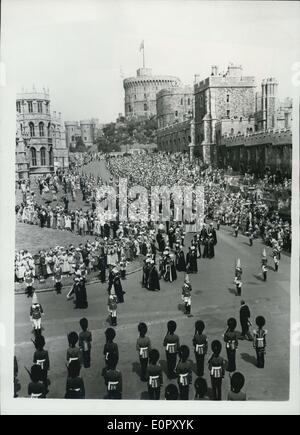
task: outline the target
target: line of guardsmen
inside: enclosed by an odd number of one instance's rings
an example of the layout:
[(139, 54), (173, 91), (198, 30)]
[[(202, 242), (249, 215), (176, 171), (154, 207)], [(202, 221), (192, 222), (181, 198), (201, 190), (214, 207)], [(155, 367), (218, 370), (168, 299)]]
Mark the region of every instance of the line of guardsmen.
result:
[[(221, 400), (222, 383), (226, 370), (230, 373), (231, 387), (230, 400), (246, 400), (241, 391), (245, 378), (236, 369), (236, 353), (238, 346), (239, 335), (236, 331), (237, 322), (235, 318), (230, 318), (227, 322), (228, 327), (223, 336), (227, 355), (227, 361), (221, 355), (222, 345), (219, 340), (212, 341), (211, 346), (212, 352), (207, 361), (211, 382), (213, 400)], [(88, 320), (84, 318), (79, 321), (82, 331), (78, 335), (74, 330), (68, 334), (68, 341), (69, 345), (66, 355), (67, 378), (65, 398), (72, 399), (80, 399), (85, 398), (85, 389), (84, 382), (80, 374), (82, 364), (85, 369), (91, 368), (91, 351), (92, 335), (88, 328)], [(171, 320), (167, 324), (167, 331), (163, 341), (166, 357), (166, 372), (169, 380), (176, 379), (180, 400), (188, 400), (192, 378), (192, 362), (190, 358), (190, 348), (185, 345), (180, 345), (180, 339), (176, 333), (177, 325), (175, 321)], [(154, 400), (160, 399), (163, 382), (163, 369), (159, 363), (160, 355), (158, 350), (152, 348), (151, 340), (147, 335), (148, 329), (146, 324), (142, 321), (138, 326), (139, 335), (136, 344), (140, 365), (140, 380), (147, 383), (149, 399)], [(107, 390), (106, 399), (121, 399), (123, 390), (122, 373), (118, 368), (119, 354), (118, 346), (114, 341), (117, 332), (112, 328), (108, 328), (105, 332), (106, 341), (103, 349), (104, 363), (102, 374)], [(28, 372), (30, 376), (30, 382), (28, 386), (28, 395), (32, 398), (45, 398), (49, 392), (49, 385), (48, 372), (50, 368), (50, 361), (48, 351), (44, 349), (46, 341), (42, 335), (38, 335), (33, 342), (36, 349), (33, 356), (33, 365)], [(197, 399), (209, 400), (203, 394), (206, 382), (203, 378), (206, 358), (208, 351), (208, 337), (204, 334), (205, 326), (204, 321), (198, 320), (195, 324), (195, 331), (192, 342), (196, 363), (196, 369), (197, 377), (195, 385)], [(259, 315), (256, 319), (257, 328), (253, 332), (253, 346), (256, 352), (258, 368), (264, 368), (266, 347), (266, 341), (265, 318)], [(174, 388), (168, 385), (166, 389), (165, 398), (173, 400), (177, 398)]]

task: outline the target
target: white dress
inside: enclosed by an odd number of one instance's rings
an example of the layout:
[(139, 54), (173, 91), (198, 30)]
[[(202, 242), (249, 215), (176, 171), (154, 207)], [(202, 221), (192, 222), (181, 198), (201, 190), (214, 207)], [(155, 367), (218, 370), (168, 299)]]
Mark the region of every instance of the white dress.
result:
[(67, 254), (64, 254), (62, 258), (63, 258), (62, 273), (69, 273), (71, 270), (71, 266), (69, 262), (69, 258)]

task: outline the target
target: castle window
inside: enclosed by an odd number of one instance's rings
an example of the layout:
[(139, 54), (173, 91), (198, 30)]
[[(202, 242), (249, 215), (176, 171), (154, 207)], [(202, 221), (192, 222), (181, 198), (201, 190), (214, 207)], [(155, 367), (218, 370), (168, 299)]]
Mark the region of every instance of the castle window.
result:
[(134, 99), (136, 100), (136, 95), (134, 95)]
[(17, 101), (16, 104), (16, 109), (18, 113), (21, 113), (21, 105), (19, 101)]
[(44, 137), (44, 124), (45, 123), (41, 122), (39, 124), (39, 133), (40, 137)]
[(241, 118), (240, 116), (240, 122), (244, 121), (243, 120), (242, 116)]
[(31, 165), (33, 166), (37, 166), (36, 155), (36, 150), (35, 148), (31, 148)]
[(230, 115), (230, 110), (227, 110), (227, 116), (229, 119)]
[(71, 139), (73, 143), (75, 139), (74, 134), (71, 138)]
[(132, 108), (130, 104), (128, 107), (128, 111), (131, 112), (132, 110)]
[(46, 112), (48, 115), (49, 111), (49, 104), (50, 103), (46, 102)]
[(231, 133), (233, 136), (234, 132), (234, 128), (231, 128)]
[(148, 109), (148, 107), (146, 103), (144, 105), (144, 111), (147, 111)]
[(229, 98), (230, 98), (229, 94), (227, 94), (226, 99), (227, 102), (229, 102)]
[(87, 137), (84, 137), (84, 140), (87, 140)]
[(31, 113), (33, 112), (33, 108), (32, 103), (31, 101), (28, 101), (28, 112)]
[(178, 111), (175, 111), (175, 115), (177, 118), (178, 114)]
[(188, 105), (190, 105), (190, 98), (188, 98)]
[(251, 126), (249, 129), (249, 132), (252, 132), (253, 130)]
[(31, 121), (29, 124), (30, 132), (30, 136), (33, 137), (35, 136), (35, 132), (34, 125)]
[(44, 147), (43, 146), (40, 150), (41, 160), (41, 166), (45, 166), (46, 164), (46, 151)]
[(183, 105), (183, 98), (181, 98), (181, 105)]
[(52, 148), (50, 148), (49, 153), (49, 165), (52, 166), (53, 166), (53, 153)]
[(38, 102), (38, 112), (41, 113), (42, 113), (42, 102)]
[(51, 133), (51, 125), (52, 124), (48, 123), (47, 130), (48, 137), (50, 137)]

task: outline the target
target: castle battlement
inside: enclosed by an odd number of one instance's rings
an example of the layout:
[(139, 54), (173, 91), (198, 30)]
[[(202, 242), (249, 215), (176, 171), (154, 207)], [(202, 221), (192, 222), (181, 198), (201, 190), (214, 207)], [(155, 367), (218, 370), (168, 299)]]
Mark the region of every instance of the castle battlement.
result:
[(234, 146), (254, 146), (266, 144), (277, 145), (283, 145), (292, 144), (292, 131), (289, 129), (284, 129), (280, 130), (271, 130), (263, 132), (258, 132), (245, 134), (231, 135), (223, 135), (221, 139), (221, 144), (229, 147)]

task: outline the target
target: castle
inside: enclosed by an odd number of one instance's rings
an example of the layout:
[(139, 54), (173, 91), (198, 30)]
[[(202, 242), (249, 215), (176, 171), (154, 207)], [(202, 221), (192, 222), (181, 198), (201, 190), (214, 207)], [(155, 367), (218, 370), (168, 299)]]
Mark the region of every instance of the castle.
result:
[(16, 101), (16, 171), (16, 180), (43, 175), (54, 172), (58, 168), (65, 169), (69, 167), (69, 155), (65, 139), (65, 132), (61, 114), (54, 112), (51, 116), (50, 105), (50, 98), (49, 91), (44, 89), (38, 92), (34, 87), (31, 91), (23, 91), (17, 94)]

